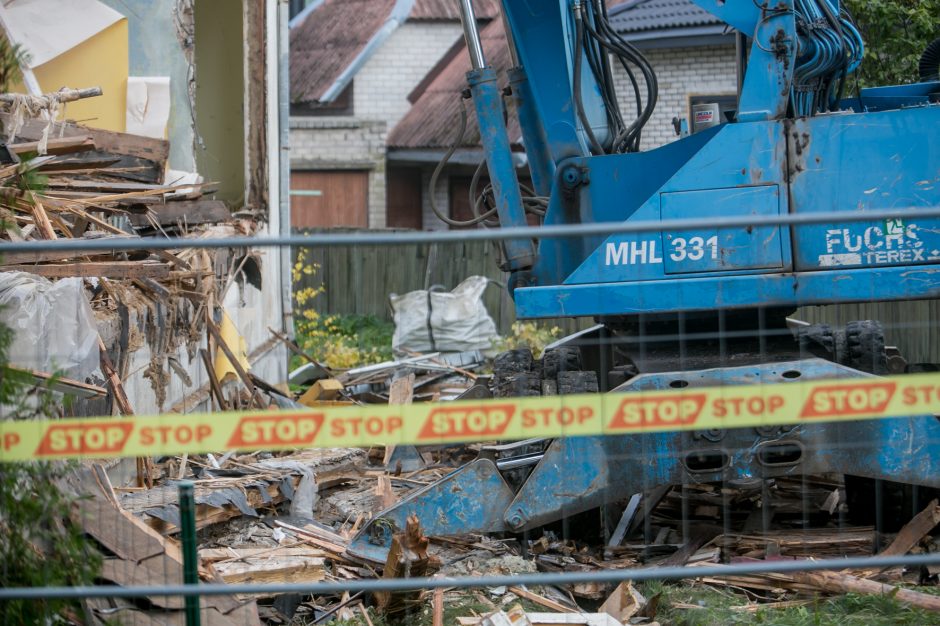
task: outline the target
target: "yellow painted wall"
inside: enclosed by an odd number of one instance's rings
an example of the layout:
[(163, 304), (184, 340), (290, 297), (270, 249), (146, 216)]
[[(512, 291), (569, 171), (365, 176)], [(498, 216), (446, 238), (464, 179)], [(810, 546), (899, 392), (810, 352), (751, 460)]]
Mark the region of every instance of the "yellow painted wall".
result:
[(100, 86), (104, 92), (102, 96), (68, 103), (65, 113), (66, 117), (92, 127), (121, 132), (125, 130), (127, 77), (129, 72), (128, 61), (128, 25), (126, 19), (122, 19), (84, 42), (33, 70), (43, 93), (56, 91), (62, 87), (81, 88)]

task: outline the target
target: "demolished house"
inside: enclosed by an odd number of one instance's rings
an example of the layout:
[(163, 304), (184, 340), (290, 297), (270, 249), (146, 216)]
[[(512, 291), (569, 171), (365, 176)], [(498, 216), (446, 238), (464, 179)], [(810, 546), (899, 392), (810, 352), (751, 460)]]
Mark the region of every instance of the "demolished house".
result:
[[(0, 152), (0, 204), (6, 241), (44, 241), (49, 247), (37, 253), (0, 253), (0, 319), (13, 330), (12, 366), (76, 401), (61, 404), (60, 419), (107, 414), (143, 420), (156, 413), (417, 403), (531, 394), (562, 395), (572, 390), (570, 372), (522, 349), (527, 369), (488, 360), (496, 329), (480, 300), (487, 280), (473, 276), (449, 293), (418, 291), (393, 297), (396, 359), (342, 371), (318, 361), (293, 342), (287, 253), (267, 248), (135, 250), (88, 254), (56, 249), (56, 242), (78, 239), (102, 242), (159, 236), (193, 240), (276, 235), (289, 232), (282, 119), (277, 108), (285, 3), (72, 0), (68, 37), (50, 35), (53, 0), (12, 1), (0, 5), (8, 39), (25, 47), (46, 45), (22, 66), (26, 96), (0, 97), (4, 147)], [(526, 534), (490, 533), (436, 537), (417, 516), (393, 528), (389, 553), (377, 561), (355, 553), (350, 545), (387, 510), (482, 455), (523, 476), (545, 449), (535, 442), (246, 452), (220, 449), (211, 453), (113, 461), (84, 460), (71, 488), (87, 497), (76, 502), (73, 518), (102, 554), (101, 585), (154, 586), (182, 584), (180, 480), (193, 480), (200, 581), (232, 583), (308, 583), (434, 576), (519, 575), (846, 556), (937, 550), (931, 533), (940, 517), (935, 500), (893, 538), (847, 523), (845, 486), (835, 476), (786, 477), (769, 484), (690, 485), (655, 489)], [(202, 597), (201, 612), (205, 624), (355, 623), (448, 624), (657, 624), (662, 592), (645, 595), (638, 587), (590, 582), (537, 588), (520, 585), (392, 593), (264, 594)], [(698, 585), (745, 591), (737, 610), (750, 616), (766, 605), (808, 607), (820, 593), (888, 594), (911, 606), (937, 611), (937, 597), (900, 586), (938, 574), (894, 569), (858, 575), (809, 573), (702, 578)], [(185, 603), (179, 596), (87, 599), (78, 623), (183, 624)], [(453, 91), (461, 72), (456, 60), (427, 85), (424, 99)], [(95, 59), (83, 55), (108, 56), (107, 80), (95, 81)], [(60, 92), (61, 75), (75, 70), (81, 81)], [(488, 45), (503, 38), (498, 20), (487, 26)], [(396, 132), (418, 122), (424, 106), (416, 106)], [(288, 350), (304, 364), (288, 373)]]
[[(13, 331), (9, 365), (69, 400), (55, 403), (60, 417), (137, 416), (271, 405), (271, 385), (262, 396), (245, 372), (259, 381), (286, 381), (288, 352), (278, 337), (291, 334), (289, 252), (247, 247), (156, 251), (145, 248), (107, 252), (107, 241), (166, 237), (195, 240), (279, 235), (287, 221), (286, 179), (281, 178), (282, 136), (278, 111), (279, 21), (275, 2), (178, 2), (174, 0), (13, 0), (0, 6), (5, 51), (19, 63), (19, 78), (6, 86), (0, 102), (3, 147), (0, 151), (0, 211), (5, 242), (35, 241), (47, 244), (41, 252), (6, 253), (0, 240), (0, 320)], [(115, 504), (114, 493), (151, 487), (164, 478), (151, 458), (82, 463), (83, 477), (75, 493), (95, 498), (82, 502), (75, 518), (105, 554), (102, 581), (111, 584), (168, 584), (182, 576), (179, 546)], [(171, 611), (182, 620), (181, 598), (87, 606), (93, 623), (103, 623), (119, 611), (123, 623), (165, 623), (172, 616), (146, 617), (147, 608)], [(258, 623), (254, 604), (226, 598), (204, 602), (204, 623)], [(86, 254), (57, 248), (58, 243), (75, 240), (101, 242), (103, 251)]]

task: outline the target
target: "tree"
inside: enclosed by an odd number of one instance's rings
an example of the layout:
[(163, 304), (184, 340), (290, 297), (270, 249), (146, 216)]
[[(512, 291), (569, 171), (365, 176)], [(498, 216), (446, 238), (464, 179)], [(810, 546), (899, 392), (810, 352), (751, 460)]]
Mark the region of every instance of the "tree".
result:
[[(77, 525), (70, 522), (70, 508), (75, 498), (61, 488), (61, 481), (74, 467), (66, 463), (35, 462), (0, 465), (0, 588), (31, 587), (92, 584), (100, 569), (101, 557)], [(0, 323), (0, 404), (3, 408), (3, 419), (28, 419), (55, 415), (54, 396), (47, 390), (41, 390), (34, 396), (29, 392), (33, 386), (20, 371), (11, 369), (8, 364), (8, 350), (12, 340), (11, 330)], [(75, 602), (67, 600), (40, 599), (0, 601), (0, 624), (9, 625), (46, 624)]]
[(918, 63), (921, 55), (928, 44), (940, 35), (937, 17), (940, 13), (940, 0), (842, 0), (855, 19), (866, 45), (864, 60), (860, 69), (860, 82), (865, 86), (918, 83)]

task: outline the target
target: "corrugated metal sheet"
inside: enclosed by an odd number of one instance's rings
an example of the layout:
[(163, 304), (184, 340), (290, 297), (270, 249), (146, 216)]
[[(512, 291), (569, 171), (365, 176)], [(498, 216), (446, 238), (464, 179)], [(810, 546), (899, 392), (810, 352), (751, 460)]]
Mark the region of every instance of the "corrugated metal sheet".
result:
[[(454, 141), (459, 122), (459, 110), (463, 105), (460, 94), (467, 87), (465, 75), (470, 68), (469, 58), (464, 47), (439, 73), (405, 116), (390, 133), (387, 142), (390, 148), (410, 149), (439, 148), (449, 147)], [(496, 18), (481, 30), (481, 37), (486, 59), (499, 73), (501, 86), (505, 86), (505, 71), (511, 64), (502, 21)], [(462, 146), (479, 147), (479, 132), (472, 104), (468, 101), (468, 129)], [(515, 116), (511, 114), (509, 127), (510, 137), (515, 140), (521, 135)]]
[(611, 11), (610, 22), (616, 31), (622, 33), (630, 33), (717, 24), (722, 23), (718, 19), (688, 0), (640, 0), (636, 2), (628, 2), (616, 11)]
[(301, 23), (292, 28), (290, 34), (290, 87), (291, 102), (316, 102), (360, 52), (385, 22), (396, 0), (327, 0)]
[[(431, 21), (451, 21), (460, 20), (458, 0), (416, 0), (408, 19)], [(490, 20), (496, 18), (499, 14), (499, 5), (497, 0), (473, 0), (476, 18), (480, 20)]]

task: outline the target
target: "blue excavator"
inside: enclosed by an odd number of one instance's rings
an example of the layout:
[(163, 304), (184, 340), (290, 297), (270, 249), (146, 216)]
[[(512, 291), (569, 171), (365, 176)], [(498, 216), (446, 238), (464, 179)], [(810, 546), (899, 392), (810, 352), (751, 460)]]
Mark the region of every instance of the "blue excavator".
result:
[[(523, 350), (501, 354), (494, 365), (495, 395), (632, 391), (851, 378), (903, 372), (906, 363), (886, 347), (881, 323), (865, 320), (837, 328), (792, 320), (797, 307), (859, 302), (920, 300), (940, 297), (940, 46), (936, 41), (924, 52), (918, 83), (860, 88), (852, 76), (863, 59), (864, 43), (850, 14), (838, 0), (692, 0), (737, 32), (739, 93), (735, 111), (696, 106), (691, 122), (676, 119), (677, 141), (641, 152), (641, 137), (657, 101), (657, 75), (648, 61), (610, 25), (605, 0), (501, 0), (512, 64), (504, 90), (485, 58), (470, 0), (459, 0), (472, 68), (467, 74), (491, 185), (476, 206), (478, 224), (503, 227), (525, 226), (533, 213), (543, 225), (630, 224), (613, 234), (513, 239), (499, 245), (519, 318), (593, 317), (599, 324), (549, 349), (539, 361)], [(940, 487), (940, 423), (933, 414), (920, 417), (775, 427), (539, 440), (484, 446), (479, 457), (377, 515), (353, 540), (349, 553), (382, 562), (394, 532), (416, 514), (426, 534), (522, 533), (610, 503), (655, 499), (668, 486), (692, 483), (766, 484), (780, 477), (825, 474), (844, 475), (850, 508), (885, 527), (911, 513), (913, 495)], [(519, 185), (506, 124), (507, 102), (518, 116), (532, 185)], [(626, 76), (630, 93), (623, 99), (616, 94), (614, 75)]]

